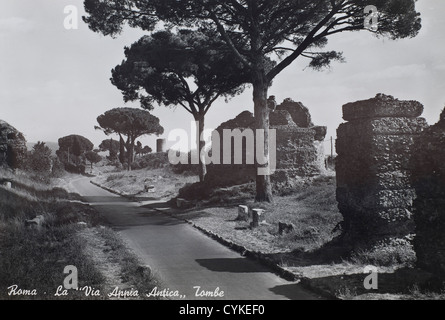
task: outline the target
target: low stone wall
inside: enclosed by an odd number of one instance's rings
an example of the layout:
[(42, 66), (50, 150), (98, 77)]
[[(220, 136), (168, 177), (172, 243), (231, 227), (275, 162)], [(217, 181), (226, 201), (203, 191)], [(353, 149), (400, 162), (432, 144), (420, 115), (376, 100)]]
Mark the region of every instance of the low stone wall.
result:
[(419, 117), (423, 111), (423, 106), (417, 101), (402, 101), (381, 94), (372, 99), (343, 105), (343, 118), (349, 122), (340, 125), (337, 132), (336, 148), (338, 155), (336, 162), (338, 207), (344, 218), (343, 226), (346, 238), (357, 244), (373, 244), (380, 240), (395, 238), (402, 238), (414, 232), (413, 210), (412, 205), (415, 198), (415, 191), (411, 184), (410, 163), (415, 140), (427, 126), (425, 119)]
[(416, 236), (414, 240), (414, 247), (416, 252), (418, 267), (434, 273), (445, 278), (445, 109), (441, 115), (439, 122), (429, 128), (420, 136), (416, 140), (416, 146), (412, 161), (412, 174), (413, 186), (415, 187), (417, 198), (414, 202), (414, 218), (416, 225)]

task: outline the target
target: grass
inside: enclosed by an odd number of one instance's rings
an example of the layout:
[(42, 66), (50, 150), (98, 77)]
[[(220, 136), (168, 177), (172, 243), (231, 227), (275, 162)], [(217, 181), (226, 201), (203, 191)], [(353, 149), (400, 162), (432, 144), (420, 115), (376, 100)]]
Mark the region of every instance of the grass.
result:
[[(341, 242), (332, 241), (342, 234), (339, 225), (343, 217), (337, 208), (335, 175), (314, 177), (290, 189), (283, 189), (274, 195), (274, 204), (256, 203), (252, 200), (255, 188), (254, 183), (223, 188), (211, 189), (200, 183), (189, 184), (180, 190), (178, 197), (194, 200), (195, 208), (175, 213), (178, 217), (189, 220), (199, 227), (217, 235), (227, 241), (244, 247), (249, 251), (260, 252), (273, 260), (279, 265), (299, 275), (306, 277), (310, 287), (317, 288), (341, 299), (427, 299), (440, 300), (445, 298), (444, 291), (430, 289), (428, 285), (436, 281), (430, 279), (432, 275), (413, 268), (414, 257), (410, 239), (395, 239), (387, 243), (381, 243), (371, 249), (352, 252), (341, 246)], [(261, 208), (266, 210), (266, 222), (255, 229), (250, 228), (249, 222), (237, 221), (238, 212), (237, 206), (241, 204), (247, 205), (250, 209)], [(363, 282), (365, 276), (363, 271), (365, 265), (373, 265), (379, 267), (379, 292), (370, 292), (364, 289)], [(280, 235), (278, 229), (278, 222), (291, 223), (294, 228), (290, 232)], [(128, 176), (134, 173), (125, 173), (126, 182), (119, 181), (119, 175), (109, 179), (115, 181), (115, 186), (124, 185), (130, 180)], [(143, 177), (157, 176), (161, 171), (146, 171)], [(169, 184), (182, 176), (178, 175), (169, 177)]]
[(117, 173), (109, 172), (105, 172), (93, 178), (93, 181), (105, 187), (117, 190), (124, 194), (139, 197), (146, 197), (165, 198), (174, 197), (182, 187), (188, 183), (192, 183), (198, 180), (197, 176), (192, 176), (186, 173), (182, 174), (174, 174), (170, 166), (165, 168), (149, 169), (144, 169), (129, 171), (125, 171)]
[[(330, 295), (342, 299), (444, 299), (443, 292), (425, 289), (414, 294), (409, 289), (418, 283), (428, 287), (431, 275), (412, 268), (415, 258), (410, 239), (394, 239), (388, 242), (378, 244), (371, 249), (365, 250), (351, 251), (335, 239), (342, 234), (338, 227), (343, 218), (337, 207), (335, 176), (319, 176), (308, 182), (274, 195), (274, 203), (255, 203), (249, 195), (248, 185), (225, 188), (208, 192), (207, 200), (199, 201), (196, 209), (177, 214), (191, 221), (197, 226), (213, 233), (230, 242), (240, 245), (253, 252), (261, 252), (280, 266), (300, 276), (306, 277), (309, 287), (320, 289)], [(247, 205), (251, 211), (254, 208), (265, 209), (266, 222), (255, 229), (250, 228), (249, 222), (237, 221), (238, 212), (236, 207), (240, 204)], [(363, 270), (368, 264), (380, 267), (382, 288), (376, 293), (371, 293), (363, 288), (364, 275)], [(278, 222), (290, 223), (294, 226), (291, 232), (280, 235), (278, 229)], [(220, 194), (224, 194), (221, 201), (212, 201)], [(397, 270), (407, 267), (409, 272)], [(242, 190), (238, 195), (234, 190)], [(192, 189), (185, 192), (191, 194)]]
[(141, 297), (145, 297), (145, 294), (151, 292), (154, 287), (159, 286), (158, 281), (153, 274), (150, 268), (146, 266), (141, 266), (140, 262), (136, 255), (130, 251), (121, 238), (117, 236), (115, 232), (108, 228), (101, 228), (99, 232), (101, 236), (105, 241), (105, 245), (110, 247), (111, 260), (118, 261), (121, 268), (120, 274), (122, 282), (126, 283), (137, 290)]
[[(79, 288), (87, 286), (103, 292), (107, 281), (107, 274), (101, 273), (101, 267), (110, 261), (97, 261), (97, 257), (90, 255), (86, 249), (88, 245), (81, 233), (85, 228), (96, 230), (105, 241), (106, 246), (112, 248), (107, 257), (112, 261), (120, 264), (120, 276), (124, 282), (144, 292), (155, 286), (156, 282), (148, 267), (142, 267), (135, 255), (131, 253), (114, 231), (100, 227), (101, 218), (95, 209), (87, 205), (69, 201), (82, 199), (78, 196), (71, 194), (60, 188), (53, 188), (38, 183), (21, 174), (2, 169), (0, 173), (0, 181), (11, 181), (13, 188), (7, 189), (0, 185), (0, 299), (108, 299), (104, 292), (100, 297), (88, 296), (82, 291), (70, 290), (68, 296), (55, 297), (56, 289), (60, 286), (67, 275), (63, 273), (65, 266), (70, 265), (76, 266), (78, 270)], [(15, 285), (22, 290), (37, 290), (37, 296), (10, 296), (8, 288)], [(39, 228), (32, 228), (25, 226), (25, 221), (38, 215), (43, 215), (45, 223)]]
[(407, 267), (415, 267), (416, 257), (410, 237), (406, 239), (395, 239), (376, 245), (372, 249), (364, 250), (359, 250), (351, 255), (350, 259), (353, 263), (366, 265), (385, 266), (390, 266), (399, 265)]
[[(335, 198), (335, 179), (331, 177), (319, 177), (313, 182), (297, 188), (290, 194), (284, 195), (275, 195), (273, 204), (265, 203), (255, 203), (252, 198), (250, 185), (237, 186), (215, 190), (209, 200), (225, 194), (216, 207), (213, 201), (208, 202), (204, 201), (198, 204), (201, 215), (191, 219), (201, 226), (225, 237), (229, 237), (234, 241), (243, 243), (248, 239), (257, 239), (257, 249), (265, 247), (260, 244), (267, 243), (270, 248), (270, 252), (290, 251), (294, 250), (311, 251), (318, 249), (333, 239), (338, 233), (333, 231), (342, 218), (338, 210)], [(238, 204), (243, 204), (248, 206), (250, 210), (254, 208), (266, 209), (266, 223), (253, 230), (249, 228), (249, 222), (236, 221)], [(292, 223), (294, 228), (290, 233), (278, 235), (278, 222)], [(249, 244), (255, 251), (255, 244)]]
[[(54, 225), (46, 225), (40, 230), (30, 229), (25, 227), (22, 219), (17, 218), (7, 222), (2, 222), (0, 244), (0, 267), (2, 271), (0, 275), (0, 298), (5, 299), (27, 298), (25, 297), (12, 297), (7, 295), (6, 288), (12, 285), (16, 285), (20, 288), (29, 290), (36, 289), (38, 293), (38, 299), (53, 299), (56, 288), (63, 283), (63, 279), (67, 276), (62, 273), (66, 265), (73, 265), (78, 268), (79, 276), (79, 286), (92, 286), (96, 288), (100, 288), (104, 278), (96, 269), (91, 259), (83, 253), (84, 244), (76, 235), (79, 226), (72, 224), (58, 224), (58, 219), (53, 220)], [(81, 298), (80, 293), (74, 291), (70, 298)]]

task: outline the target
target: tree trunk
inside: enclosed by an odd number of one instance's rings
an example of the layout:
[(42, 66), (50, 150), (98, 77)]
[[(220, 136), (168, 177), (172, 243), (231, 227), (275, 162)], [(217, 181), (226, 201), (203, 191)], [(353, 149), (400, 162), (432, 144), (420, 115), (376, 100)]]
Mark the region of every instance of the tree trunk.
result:
[(197, 130), (197, 143), (199, 162), (199, 178), (200, 182), (203, 182), (205, 178), (207, 172), (206, 169), (205, 159), (203, 155), (201, 154), (205, 147), (205, 141), (202, 141), (201, 138), (204, 131), (204, 127), (205, 123), (204, 118), (205, 118), (204, 114), (200, 114), (196, 116), (195, 115), (195, 120), (198, 122), (196, 130)]
[(131, 164), (133, 163), (134, 159), (134, 151), (135, 139), (129, 137), (127, 141), (127, 155), (128, 167), (128, 171), (131, 171)]
[[(260, 129), (264, 130), (264, 158), (267, 163), (263, 165), (259, 163), (264, 163), (263, 159), (257, 159), (256, 164), (257, 167), (267, 167), (269, 164), (269, 111), (267, 107), (268, 83), (265, 75), (258, 71), (253, 84), (253, 95), (254, 107), (255, 125), (256, 129)], [(256, 194), (255, 201), (260, 202), (273, 202), (272, 188), (271, 184), (270, 175), (256, 175)]]
[(120, 146), (119, 155), (119, 159), (122, 165), (123, 164), (125, 163), (126, 154), (125, 149), (125, 143), (121, 135), (119, 135), (120, 137)]
[(255, 129), (264, 130), (264, 143), (262, 159), (259, 158), (257, 150), (258, 146), (256, 142), (255, 151), (256, 165), (257, 169), (256, 182), (256, 194), (255, 201), (260, 202), (273, 202), (271, 182), (269, 173), (262, 175), (258, 174), (258, 168), (269, 167), (269, 111), (267, 105), (268, 90), (270, 83), (267, 76), (266, 67), (265, 54), (263, 51), (263, 46), (261, 30), (258, 14), (258, 8), (259, 4), (255, 1), (248, 1), (249, 7), (252, 17), (252, 24), (250, 33), (251, 39), (252, 77), (255, 125)]

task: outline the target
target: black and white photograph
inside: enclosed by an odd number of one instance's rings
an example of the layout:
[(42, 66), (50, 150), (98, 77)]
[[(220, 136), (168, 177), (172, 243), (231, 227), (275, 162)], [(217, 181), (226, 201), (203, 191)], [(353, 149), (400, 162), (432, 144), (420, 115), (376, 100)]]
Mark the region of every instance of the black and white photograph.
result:
[(291, 310), (297, 301), (350, 300), (445, 300), (445, 2), (441, 0), (0, 0), (0, 300), (96, 300), (143, 301), (143, 308), (160, 307), (169, 319), (261, 317), (278, 315), (274, 300)]

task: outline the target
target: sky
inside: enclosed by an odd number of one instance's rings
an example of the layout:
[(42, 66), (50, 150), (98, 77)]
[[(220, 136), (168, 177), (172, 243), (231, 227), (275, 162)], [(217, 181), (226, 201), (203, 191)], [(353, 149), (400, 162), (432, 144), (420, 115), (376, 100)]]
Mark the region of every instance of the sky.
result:
[[(140, 30), (128, 28), (115, 39), (92, 32), (79, 18), (84, 15), (83, 0), (1, 0), (0, 8), (0, 119), (8, 122), (24, 134), (28, 142), (47, 141), (56, 142), (61, 137), (72, 134), (79, 134), (88, 138), (97, 146), (107, 137), (100, 131), (93, 129), (97, 124), (96, 117), (108, 110), (117, 107), (139, 107), (138, 103), (123, 103), (121, 92), (110, 83), (111, 70), (124, 59), (124, 47), (130, 45), (144, 35)], [(342, 105), (350, 102), (372, 98), (378, 93), (388, 94), (402, 100), (416, 100), (425, 105), (424, 116), (430, 125), (436, 123), (445, 104), (445, 18), (445, 0), (419, 0), (416, 6), (422, 17), (422, 28), (417, 38), (397, 40), (379, 39), (367, 32), (342, 33), (330, 38), (327, 49), (342, 51), (347, 63), (333, 63), (329, 69), (320, 72), (306, 68), (309, 61), (302, 57), (286, 69), (277, 77), (269, 91), (269, 95), (275, 95), (279, 104), (287, 97), (301, 102), (310, 109), (314, 124), (328, 127), (327, 139), (336, 136), (336, 130), (342, 121)], [(214, 104), (206, 116), (206, 128), (213, 129), (223, 122), (233, 118), (244, 110), (253, 111), (252, 91), (249, 87), (244, 93), (226, 102), (222, 99)], [(159, 118), (166, 132), (159, 138), (167, 138), (170, 131), (180, 128), (193, 133), (192, 116), (180, 107), (170, 108), (159, 106), (152, 113)], [(64, 21), (67, 15), (63, 9), (68, 5), (77, 6), (79, 14), (78, 29), (65, 30)], [(155, 137), (148, 137), (140, 140), (155, 150)], [(326, 140), (325, 151), (330, 154), (330, 143)], [(174, 145), (172, 141), (167, 143), (167, 147)]]

